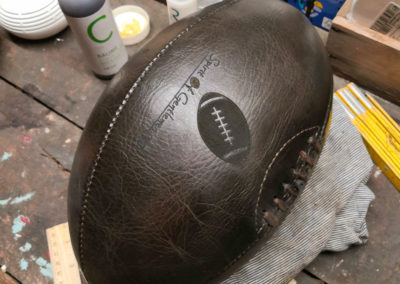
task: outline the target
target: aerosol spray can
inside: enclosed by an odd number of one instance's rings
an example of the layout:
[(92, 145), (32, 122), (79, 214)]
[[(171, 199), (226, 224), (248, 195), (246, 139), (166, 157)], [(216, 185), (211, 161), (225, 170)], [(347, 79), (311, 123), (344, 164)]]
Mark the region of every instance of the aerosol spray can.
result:
[(128, 55), (117, 28), (108, 0), (59, 0), (60, 6), (65, 15), (70, 27), (74, 34), (91, 68), (97, 77), (104, 79), (111, 79), (128, 60)]
[(188, 16), (198, 11), (198, 0), (167, 0), (167, 4), (169, 17), (169, 23), (171, 24)]

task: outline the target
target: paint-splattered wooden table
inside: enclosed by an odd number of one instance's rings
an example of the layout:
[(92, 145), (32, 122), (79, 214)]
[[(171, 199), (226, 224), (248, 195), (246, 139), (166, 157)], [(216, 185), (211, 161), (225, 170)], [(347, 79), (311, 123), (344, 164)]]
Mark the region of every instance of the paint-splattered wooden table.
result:
[[(90, 112), (107, 83), (94, 77), (82, 59), (82, 54), (69, 29), (49, 39), (38, 41), (27, 41), (11, 36), (0, 28), (0, 265), (5, 264), (15, 279), (2, 275), (0, 281), (31, 283), (52, 283), (52, 272), (48, 252), (45, 229), (67, 221), (66, 212), (66, 195), (68, 179), (75, 149), (82, 130)], [(351, 249), (343, 253), (332, 255), (322, 255), (297, 278), (298, 284), (323, 283), (309, 275), (313, 275), (329, 283), (400, 283), (398, 254), (400, 246), (396, 238), (400, 232), (396, 225), (400, 217), (399, 209), (400, 196), (384, 176), (375, 171), (371, 177), (370, 185), (378, 197), (370, 211), (368, 217), (371, 240), (367, 246)], [(135, 0), (135, 4), (142, 6), (149, 12), (151, 19), (151, 33), (147, 40), (151, 38), (168, 25), (166, 6), (153, 0)], [(112, 5), (116, 6), (130, 2), (121, 0), (111, 0)], [(127, 48), (132, 56), (141, 45)], [(387, 105), (392, 114), (396, 114), (394, 106)]]
[[(38, 41), (29, 41), (17, 38), (0, 29), (0, 265), (5, 264), (9, 273), (23, 283), (52, 283), (52, 272), (49, 257), (45, 229), (67, 221), (66, 210), (66, 193), (69, 175), (75, 149), (81, 133), (90, 112), (108, 82), (95, 78), (85, 63), (81, 52), (69, 29), (49, 39)], [(127, 48), (131, 56), (146, 42), (168, 25), (166, 6), (153, 0), (134, 0), (136, 4), (146, 9), (151, 19), (151, 33), (144, 43)], [(111, 0), (112, 7), (130, 3), (123, 0)]]

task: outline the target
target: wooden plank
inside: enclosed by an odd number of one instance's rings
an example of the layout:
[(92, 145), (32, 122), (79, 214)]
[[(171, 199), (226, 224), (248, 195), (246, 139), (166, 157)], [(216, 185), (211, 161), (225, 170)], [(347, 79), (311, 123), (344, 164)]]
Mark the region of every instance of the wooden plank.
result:
[(64, 168), (70, 168), (72, 159), (81, 130), (72, 124), (58, 116), (0, 79), (0, 233), (0, 263), (6, 265), (10, 273), (23, 283), (52, 283), (51, 267), (49, 260), (45, 229), (67, 220), (67, 212), (66, 203), (69, 172)]
[(369, 240), (366, 245), (352, 247), (343, 252), (335, 253), (323, 253), (317, 257), (315, 261), (308, 266), (307, 270), (321, 279), (330, 284), (352, 284), (356, 283), (371, 284), (380, 283), (395, 284), (400, 283), (400, 241), (399, 237), (400, 233), (400, 228), (399, 224), (400, 216), (400, 194), (383, 174), (375, 167), (369, 180), (368, 185), (376, 195), (376, 200), (372, 202), (367, 215), (367, 225), (369, 232)]
[[(69, 28), (55, 36), (45, 40), (31, 41), (21, 39), (11, 36), (0, 28), (0, 76), (11, 82), (74, 122), (83, 127), (96, 101), (103, 91), (108, 82), (97, 79), (85, 63), (83, 55)], [(127, 48), (129, 55), (134, 54), (147, 42), (168, 25), (167, 9), (164, 5), (153, 0), (136, 0), (134, 4), (142, 7), (150, 14), (151, 28), (149, 36), (144, 42)], [(110, 0), (113, 7), (129, 3), (123, 0)]]
[(54, 279), (54, 284), (81, 284), (80, 274), (77, 262), (73, 251), (69, 232), (68, 223), (64, 223), (53, 227), (46, 230), (47, 239), (50, 252), (50, 256), (52, 267)]
[[(34, 139), (39, 149), (42, 156), (59, 164), (60, 167), (68, 171), (71, 169), (74, 155), (74, 151), (80, 137), (81, 130), (71, 125), (46, 108), (41, 106), (33, 100), (0, 79), (0, 133), (6, 141), (9, 137), (7, 144), (11, 143), (14, 134), (18, 133), (22, 133), (20, 139), (26, 141), (29, 146), (28, 142)], [(68, 131), (64, 131), (67, 127)]]
[(327, 46), (334, 72), (340, 76), (355, 82), (361, 86), (368, 88), (376, 94), (399, 105), (400, 101), (400, 42), (385, 35), (381, 34), (355, 22), (352, 22), (341, 16), (339, 16), (334, 19), (332, 28), (329, 34)]

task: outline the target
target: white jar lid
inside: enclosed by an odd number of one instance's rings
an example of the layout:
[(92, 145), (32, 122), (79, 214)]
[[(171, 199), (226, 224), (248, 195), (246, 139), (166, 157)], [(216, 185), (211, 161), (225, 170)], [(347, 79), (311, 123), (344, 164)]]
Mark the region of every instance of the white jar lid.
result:
[(123, 41), (124, 45), (131, 45), (139, 43), (147, 37), (150, 31), (150, 18), (148, 14), (145, 10), (138, 6), (134, 5), (123, 5), (113, 10), (113, 14), (121, 37)]

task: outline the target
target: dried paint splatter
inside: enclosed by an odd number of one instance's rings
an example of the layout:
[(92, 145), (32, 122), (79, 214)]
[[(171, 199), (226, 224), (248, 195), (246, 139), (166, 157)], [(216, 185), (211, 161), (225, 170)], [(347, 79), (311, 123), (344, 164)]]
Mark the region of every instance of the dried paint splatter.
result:
[(25, 195), (16, 197), (12, 200), (10, 204), (18, 204), (22, 202), (30, 200), (35, 194), (35, 192), (31, 192), (26, 194)]
[(32, 245), (28, 242), (26, 243), (25, 244), (25, 245), (20, 247), (19, 250), (22, 252), (28, 252), (32, 247)]
[(27, 143), (28, 144), (32, 142), (32, 137), (26, 134), (24, 134), (21, 136), (21, 140), (23, 143)]
[(3, 162), (7, 160), (12, 157), (12, 153), (6, 152), (5, 151), (0, 159), (1, 162)]
[(35, 263), (40, 267), (40, 271), (43, 276), (44, 274), (44, 276), (52, 279), (53, 277), (52, 271), (52, 267), (50, 263), (49, 263), (44, 259), (42, 257), (36, 258), (35, 256), (31, 256), (31, 260), (36, 262)]
[(43, 275), (49, 278), (53, 278), (52, 269), (52, 267), (50, 263), (48, 263), (44, 266), (46, 267), (42, 267), (41, 266), (40, 271), (42, 274)]
[(27, 261), (23, 258), (20, 260), (20, 268), (22, 271), (26, 271), (28, 267), (29, 266)]
[(12, 197), (6, 198), (8, 199), (0, 200), (0, 206), (4, 206), (8, 204), (13, 205), (30, 200), (35, 194), (35, 192), (31, 192), (24, 195), (16, 197), (12, 199)]
[(21, 215), (20, 215), (14, 219), (13, 222), (12, 228), (12, 232), (14, 235), (14, 239), (16, 240), (22, 236), (18, 234), (18, 233), (22, 231), (22, 230), (26, 225), (30, 223), (30, 219), (28, 217)]
[(0, 200), (0, 206), (4, 206), (8, 204), (8, 203), (11, 199), (11, 196), (10, 198), (2, 200)]
[(20, 218), (22, 222), (26, 224), (30, 224), (30, 219), (29, 218), (25, 216), (21, 216), (21, 218)]

